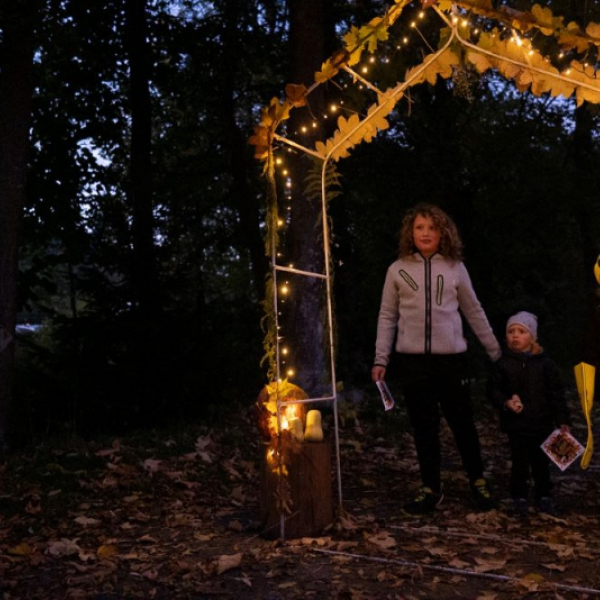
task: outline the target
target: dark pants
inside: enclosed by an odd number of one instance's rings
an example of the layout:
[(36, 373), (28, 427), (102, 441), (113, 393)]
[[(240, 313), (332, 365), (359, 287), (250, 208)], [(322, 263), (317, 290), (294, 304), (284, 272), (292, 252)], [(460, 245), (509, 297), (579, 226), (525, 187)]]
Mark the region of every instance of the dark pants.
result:
[(471, 483), (484, 475), (479, 440), (474, 421), (468, 381), (465, 356), (461, 355), (399, 355), (399, 370), (403, 393), (412, 427), (423, 484), (436, 492), (440, 491), (441, 484), (440, 411), (451, 429), (466, 472)]
[(512, 498), (528, 498), (530, 476), (534, 483), (534, 490), (536, 501), (543, 496), (550, 496), (552, 486), (549, 466), (550, 460), (540, 447), (548, 435), (521, 435), (509, 434), (509, 441), (512, 465), (510, 479), (510, 493)]

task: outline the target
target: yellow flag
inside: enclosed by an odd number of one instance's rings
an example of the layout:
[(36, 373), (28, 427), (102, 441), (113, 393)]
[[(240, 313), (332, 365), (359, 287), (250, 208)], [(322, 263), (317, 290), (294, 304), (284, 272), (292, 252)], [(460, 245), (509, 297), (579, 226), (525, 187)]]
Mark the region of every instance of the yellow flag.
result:
[(580, 465), (582, 469), (587, 469), (591, 460), (593, 449), (593, 437), (591, 421), (591, 410), (593, 405), (595, 378), (595, 367), (583, 362), (574, 367), (575, 378), (582, 409), (586, 418), (588, 433), (587, 444), (581, 459)]

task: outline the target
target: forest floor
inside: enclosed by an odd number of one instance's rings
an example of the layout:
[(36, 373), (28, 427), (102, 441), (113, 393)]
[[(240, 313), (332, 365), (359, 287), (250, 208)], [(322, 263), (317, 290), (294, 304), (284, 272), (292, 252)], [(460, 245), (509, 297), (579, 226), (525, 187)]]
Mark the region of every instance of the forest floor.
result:
[[(260, 599), (432, 599), (503, 600), (511, 598), (563, 599), (600, 597), (600, 471), (596, 457), (585, 471), (576, 463), (563, 472), (553, 467), (556, 495), (562, 511), (559, 518), (532, 512), (526, 524), (513, 515), (505, 499), (509, 463), (505, 442), (491, 414), (479, 415), (478, 424), (488, 473), (500, 502), (499, 510), (483, 513), (475, 511), (449, 430), (443, 429), (445, 501), (436, 513), (422, 518), (403, 517), (399, 507), (413, 496), (419, 484), (414, 450), (401, 407), (384, 414), (378, 398), (361, 401), (357, 415), (340, 402), (340, 456), (343, 509), (332, 526), (319, 537), (286, 540), (272, 539), (261, 529), (259, 435), (250, 410), (239, 410), (219, 426), (187, 426), (178, 430), (147, 432), (115, 439), (46, 445), (8, 457), (0, 467), (0, 596), (1, 600)], [(584, 444), (588, 434), (582, 419), (575, 415), (574, 435)], [(331, 439), (331, 415), (323, 415)]]

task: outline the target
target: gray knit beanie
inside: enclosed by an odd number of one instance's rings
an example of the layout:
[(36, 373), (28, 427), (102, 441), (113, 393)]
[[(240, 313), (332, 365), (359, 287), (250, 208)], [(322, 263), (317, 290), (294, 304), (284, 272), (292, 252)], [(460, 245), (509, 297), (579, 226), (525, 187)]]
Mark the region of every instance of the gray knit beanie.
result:
[(520, 311), (508, 319), (506, 327), (507, 332), (511, 325), (518, 324), (527, 329), (532, 336), (534, 340), (537, 340), (537, 332), (538, 324), (536, 315), (532, 313), (525, 311)]

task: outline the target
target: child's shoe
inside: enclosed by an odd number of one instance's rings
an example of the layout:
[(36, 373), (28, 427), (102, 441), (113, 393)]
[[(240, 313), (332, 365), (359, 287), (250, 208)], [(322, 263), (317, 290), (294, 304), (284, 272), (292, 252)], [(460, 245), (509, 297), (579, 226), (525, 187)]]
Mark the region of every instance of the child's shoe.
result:
[(418, 515), (430, 513), (436, 510), (436, 509), (441, 503), (443, 499), (443, 493), (435, 493), (430, 487), (422, 487), (416, 498), (412, 501), (406, 504), (402, 508), (403, 512), (413, 515)]
[(526, 498), (513, 498), (513, 511), (516, 516), (520, 518), (524, 519), (528, 517), (529, 509), (528, 502)]
[(537, 507), (540, 512), (554, 516), (558, 515), (559, 512), (553, 500), (550, 496), (542, 496), (537, 502)]
[(471, 491), (475, 502), (480, 511), (489, 511), (496, 508), (496, 503), (492, 496), (485, 478), (479, 478), (470, 484)]

